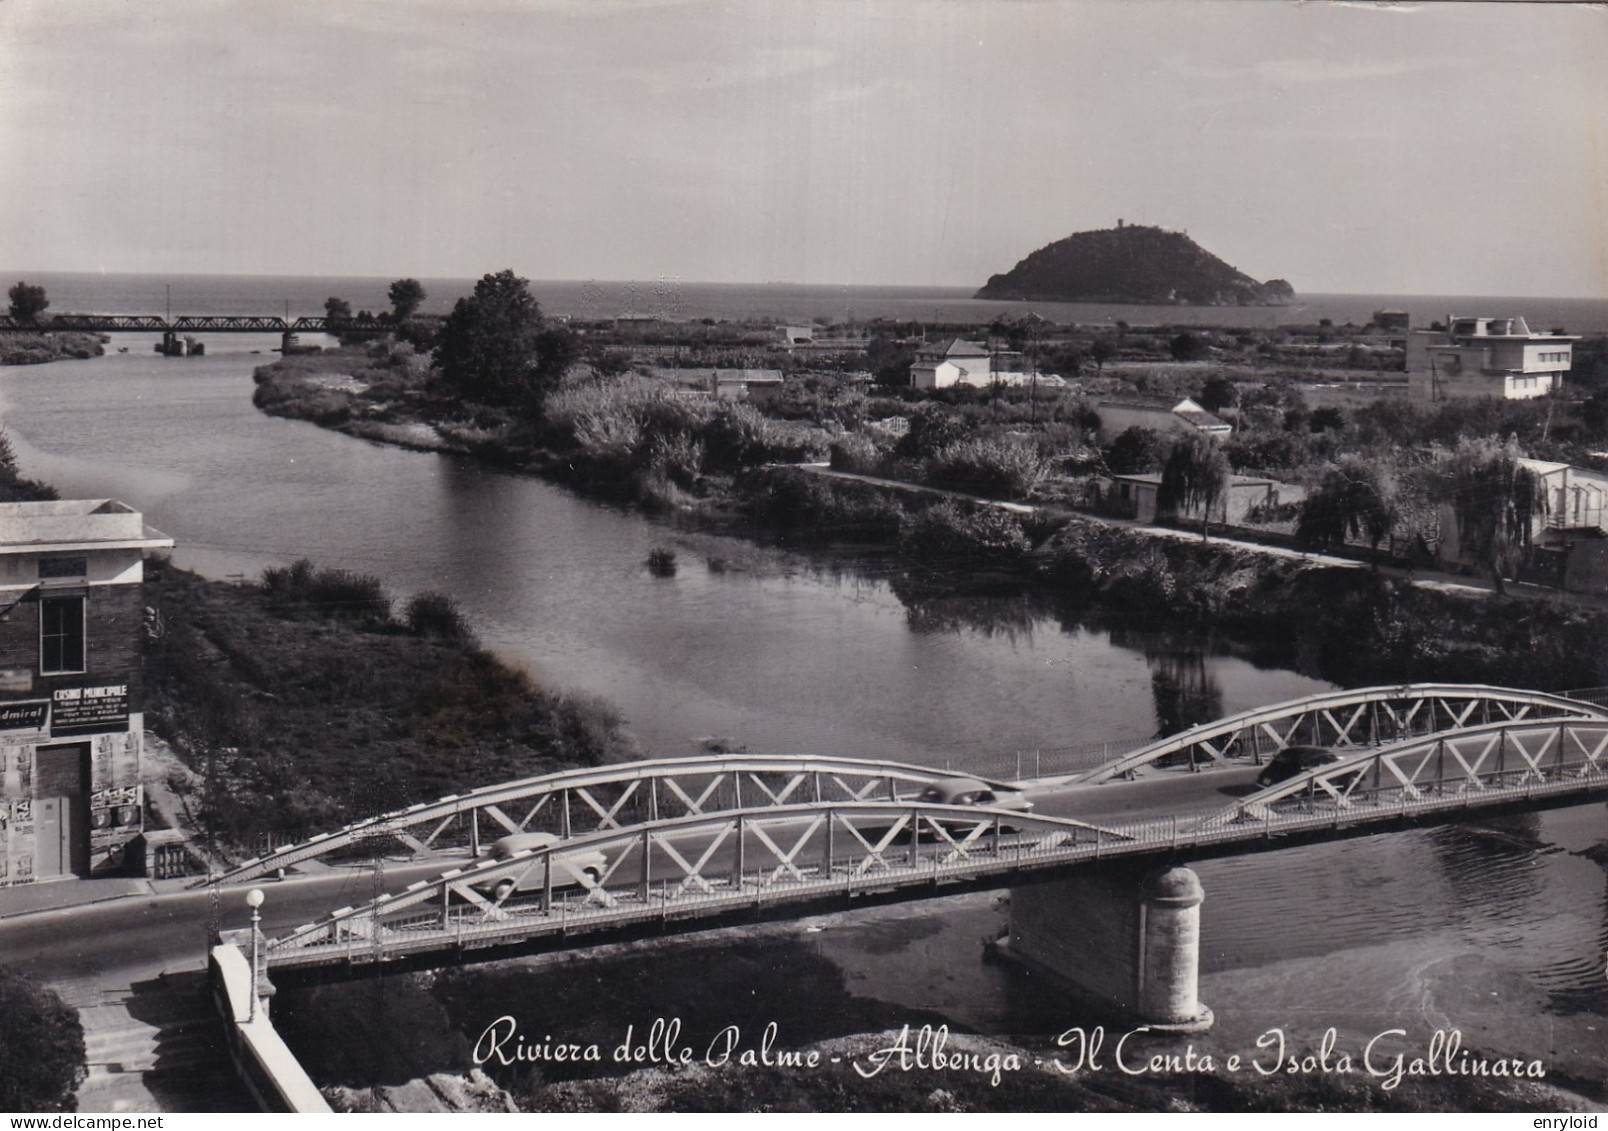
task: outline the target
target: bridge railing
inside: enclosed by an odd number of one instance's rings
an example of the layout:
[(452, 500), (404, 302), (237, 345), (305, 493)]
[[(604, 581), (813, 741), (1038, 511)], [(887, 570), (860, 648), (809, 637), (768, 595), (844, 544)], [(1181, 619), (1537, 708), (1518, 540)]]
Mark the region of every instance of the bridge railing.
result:
[(345, 908), (271, 943), (268, 962), (276, 966), (375, 961), (389, 956), (454, 947), (503, 945), (540, 936), (610, 929), (648, 921), (694, 920), (731, 909), (916, 888), (939, 895), (945, 883), (1004, 884), (1038, 871), (1081, 863), (1266, 840), (1318, 830), (1358, 830), (1368, 825), (1540, 801), (1561, 803), (1608, 791), (1608, 719), (1511, 722), (1381, 747), (1253, 793), (1215, 813), (1093, 824), (1065, 818), (961, 806), (860, 802), (795, 806), (678, 818), (634, 828), (606, 831), (447, 873), (360, 908)]

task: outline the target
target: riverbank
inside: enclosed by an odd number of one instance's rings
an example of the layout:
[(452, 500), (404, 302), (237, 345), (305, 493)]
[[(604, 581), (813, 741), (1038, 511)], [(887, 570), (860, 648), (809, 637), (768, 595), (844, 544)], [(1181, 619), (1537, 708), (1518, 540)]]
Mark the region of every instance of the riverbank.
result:
[(190, 806), (195, 822), (227, 848), (260, 851), (264, 843), (287, 842), (404, 805), (514, 778), (628, 757), (634, 750), (614, 709), (596, 698), (553, 692), (482, 650), (448, 601), (433, 594), (415, 598), (397, 617), (377, 580), (339, 571), (319, 571), (305, 563), (268, 573), (263, 583), (215, 583), (155, 558), (147, 564), (147, 724), (176, 748), (187, 767), (168, 786)]
[[(1119, 525), (1049, 507), (1021, 513), (844, 479), (827, 479), (773, 463), (821, 455), (831, 431), (820, 424), (786, 425), (745, 405), (674, 400), (639, 386), (588, 385), (549, 408), (548, 421), (536, 425), (507, 410), (482, 409), (445, 398), (430, 384), (427, 364), (404, 346), (386, 355), (354, 350), (282, 361), (258, 370), (255, 402), (263, 410), (380, 442), (470, 454), (495, 466), (539, 474), (587, 495), (657, 511), (670, 507), (692, 524), (794, 550), (897, 555), (900, 598), (1027, 589), (1050, 592), (1099, 618), (1222, 633), (1256, 659), (1342, 684), (1423, 681), (1488, 682), (1559, 691), (1608, 683), (1608, 612), (1560, 597), (1497, 598), (1481, 592), (1426, 588), (1366, 570), (1327, 568), (1316, 560)], [(812, 412), (830, 422), (832, 390), (816, 389)]]
[(0, 339), (0, 366), (42, 364), (65, 359), (84, 359), (101, 356), (105, 353), (102, 337), (94, 334), (74, 332), (59, 333), (9, 334)]
[[(1521, 1078), (1419, 1073), (1387, 1085), (1396, 1044), (1376, 1056), (1372, 1074), (1361, 1059), (1374, 1019), (1346, 1015), (1321, 1065), (1301, 1063), (1322, 1050), (1325, 1034), (1295, 1021), (1283, 1051), (1255, 1045), (1257, 1028), (1178, 1039), (1134, 1035), (1116, 1063), (1114, 1045), (1132, 1025), (1013, 966), (992, 965), (986, 979), (1010, 1021), (982, 1022), (948, 982), (958, 961), (1003, 924), (1008, 897), (986, 894), (946, 899), (923, 909), (891, 908), (552, 956), (449, 969), (374, 982), (281, 990), (275, 1002), (276, 1023), (337, 1110), (395, 1109), (464, 1095), (483, 1108), (532, 1112), (661, 1111), (1302, 1111), (1597, 1110), (1601, 1084), (1550, 1061)], [(1438, 1023), (1432, 1009), (1402, 1008), (1383, 1023), (1427, 1041)], [(1462, 1042), (1475, 1057), (1501, 1032), (1471, 1032)], [(1098, 1027), (1106, 1038), (1097, 1052), (1078, 1044)], [(1154, 1055), (1172, 1059), (1147, 1071)]]

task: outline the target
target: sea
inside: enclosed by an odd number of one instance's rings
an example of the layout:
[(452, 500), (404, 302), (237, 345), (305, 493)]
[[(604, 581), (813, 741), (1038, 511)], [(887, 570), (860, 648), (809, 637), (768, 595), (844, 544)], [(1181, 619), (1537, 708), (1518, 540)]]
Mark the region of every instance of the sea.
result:
[[(1415, 327), (1451, 316), (1523, 316), (1535, 331), (1561, 329), (1574, 334), (1608, 334), (1608, 297), (1518, 297), (1451, 295), (1307, 294), (1282, 307), (1215, 307), (1097, 303), (1010, 302), (974, 299), (971, 287), (708, 283), (663, 277), (636, 281), (534, 280), (530, 286), (546, 315), (587, 321), (637, 315), (675, 321), (705, 319), (793, 324), (866, 322), (879, 319), (922, 324), (987, 324), (1000, 317), (1018, 318), (1030, 312), (1058, 325), (1115, 326), (1191, 325), (1260, 328), (1315, 324), (1326, 317), (1338, 326), (1367, 324), (1376, 310), (1407, 310)], [(327, 297), (343, 298), (357, 311), (390, 309), (386, 291), (393, 280), (379, 277), (121, 274), (2, 271), (0, 282), (22, 281), (46, 287), (52, 313), (322, 315)], [(445, 314), (475, 286), (473, 279), (424, 278), (424, 313)]]

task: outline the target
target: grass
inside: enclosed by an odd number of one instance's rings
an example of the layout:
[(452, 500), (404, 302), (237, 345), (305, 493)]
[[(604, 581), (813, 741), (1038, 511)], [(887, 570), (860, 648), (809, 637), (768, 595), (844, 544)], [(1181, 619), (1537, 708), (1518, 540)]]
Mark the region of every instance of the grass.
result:
[(152, 727), (167, 737), (206, 783), (199, 801), (203, 822), (225, 843), (243, 846), (266, 834), (302, 836), (410, 803), (504, 780), (625, 757), (632, 752), (617, 712), (601, 700), (547, 689), (477, 647), (460, 613), (442, 594), (423, 594), (409, 602), (403, 622), (380, 615), (392, 602), (373, 579), (296, 564), (257, 587), (210, 582), (159, 560), (148, 569), (146, 602), (158, 610), (162, 633), (147, 646), (148, 710)]

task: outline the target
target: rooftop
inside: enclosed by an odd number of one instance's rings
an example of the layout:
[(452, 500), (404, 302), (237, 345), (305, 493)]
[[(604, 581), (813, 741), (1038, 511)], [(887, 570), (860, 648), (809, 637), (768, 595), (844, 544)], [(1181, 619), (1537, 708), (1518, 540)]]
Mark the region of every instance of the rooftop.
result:
[(121, 502), (109, 499), (0, 503), (0, 553), (79, 549), (170, 549), (174, 544), (171, 538), (145, 525), (141, 513)]

